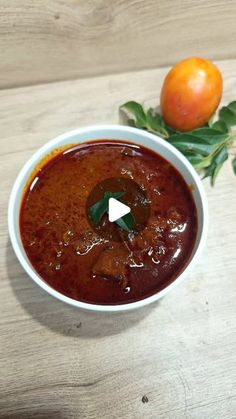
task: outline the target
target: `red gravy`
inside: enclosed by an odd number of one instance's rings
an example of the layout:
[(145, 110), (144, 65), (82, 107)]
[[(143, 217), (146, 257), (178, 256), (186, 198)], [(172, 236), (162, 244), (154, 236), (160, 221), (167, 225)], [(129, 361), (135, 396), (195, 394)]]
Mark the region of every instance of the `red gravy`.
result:
[[(27, 255), (32, 265), (45, 282), (64, 295), (83, 302), (99, 304), (119, 304), (133, 302), (152, 295), (174, 281), (189, 261), (195, 243), (197, 228), (196, 209), (190, 189), (176, 169), (159, 155), (142, 146), (137, 147), (125, 141), (96, 141), (62, 150), (41, 165), (26, 188), (20, 210), (20, 226), (21, 238)], [(110, 241), (100, 236), (91, 228), (86, 212), (86, 201), (90, 193), (96, 185), (106, 178), (124, 177), (132, 179), (145, 190), (150, 204), (150, 214), (145, 228), (136, 234), (131, 232), (123, 241)]]

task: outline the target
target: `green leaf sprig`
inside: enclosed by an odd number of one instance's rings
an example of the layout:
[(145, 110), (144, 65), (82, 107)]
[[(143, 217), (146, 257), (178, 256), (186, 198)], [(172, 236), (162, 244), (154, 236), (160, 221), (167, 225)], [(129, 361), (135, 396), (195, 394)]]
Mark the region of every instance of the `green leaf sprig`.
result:
[[(178, 149), (190, 162), (197, 170), (203, 172), (203, 178), (210, 177), (213, 186), (217, 176), (221, 168), (229, 155), (228, 150), (236, 139), (236, 131), (234, 131), (234, 126), (236, 129), (236, 100), (230, 103), (219, 110), (218, 117), (214, 116), (204, 127), (187, 132), (176, 131), (167, 125), (162, 117), (155, 109), (151, 108), (145, 111), (142, 105), (134, 101), (130, 101), (120, 106), (120, 109), (126, 118), (127, 124), (131, 126), (146, 130), (161, 137), (166, 140)], [(231, 162), (236, 175), (236, 154)]]
[[(99, 224), (102, 218), (108, 211), (109, 203), (109, 199), (112, 198), (119, 200), (125, 195), (125, 192), (111, 192), (107, 191), (109, 192), (105, 192), (103, 198), (95, 203), (89, 210), (89, 215), (94, 224), (97, 225)], [(129, 213), (115, 221), (116, 224), (122, 229), (126, 231), (130, 231), (134, 229), (135, 225), (135, 220), (134, 216), (130, 213)]]

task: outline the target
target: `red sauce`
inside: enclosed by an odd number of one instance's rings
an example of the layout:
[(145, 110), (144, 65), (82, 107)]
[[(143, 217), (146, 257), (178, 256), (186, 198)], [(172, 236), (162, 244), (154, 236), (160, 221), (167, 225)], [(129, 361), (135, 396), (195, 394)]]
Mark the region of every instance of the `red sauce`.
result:
[[(191, 191), (178, 171), (159, 155), (144, 147), (139, 147), (125, 142), (96, 141), (62, 151), (41, 166), (26, 189), (22, 202), (20, 216), (20, 228), (23, 245), (31, 264), (45, 282), (61, 293), (74, 299), (89, 303), (106, 304), (117, 304), (133, 302), (149, 296), (164, 288), (173, 281), (185, 267), (191, 256), (196, 237), (197, 227), (196, 210)], [(132, 179), (146, 192), (150, 205), (150, 214), (145, 228), (137, 234), (131, 233), (120, 241), (108, 241), (91, 228), (86, 212), (86, 201), (95, 186), (106, 179), (120, 177)]]

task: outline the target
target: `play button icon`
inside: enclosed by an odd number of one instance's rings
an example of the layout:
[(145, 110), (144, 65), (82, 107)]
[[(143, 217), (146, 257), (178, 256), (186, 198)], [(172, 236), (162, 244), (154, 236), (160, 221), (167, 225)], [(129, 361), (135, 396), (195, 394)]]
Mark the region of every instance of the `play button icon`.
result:
[[(136, 235), (144, 229), (148, 222), (150, 211), (150, 203), (145, 189), (138, 184), (132, 179), (125, 177), (105, 178), (92, 188), (86, 200), (86, 211), (87, 221), (91, 229), (96, 233), (99, 238), (108, 241), (123, 241), (127, 239), (130, 231)], [(117, 220), (123, 220), (129, 214), (132, 221), (134, 220), (134, 226), (131, 230), (127, 230), (121, 227), (121, 223)], [(96, 218), (91, 217), (91, 208), (96, 208), (96, 216), (98, 216), (98, 222), (96, 222)], [(109, 196), (108, 202), (103, 197)]]
[(114, 198), (110, 198), (109, 201), (108, 214), (109, 220), (110, 222), (114, 222), (131, 212), (131, 211), (130, 207), (126, 205)]

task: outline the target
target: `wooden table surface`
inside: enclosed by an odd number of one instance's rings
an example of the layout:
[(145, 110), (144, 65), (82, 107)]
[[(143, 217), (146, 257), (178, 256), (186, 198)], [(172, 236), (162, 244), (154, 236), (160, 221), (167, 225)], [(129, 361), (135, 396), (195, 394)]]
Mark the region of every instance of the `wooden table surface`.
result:
[(163, 67), (192, 55), (205, 56), (212, 59), (227, 59), (235, 57), (236, 30), (236, 12), (235, 1), (229, 0), (99, 0), (0, 0), (0, 88), (33, 84), (68, 79), (152, 68)]
[[(32, 282), (22, 270), (12, 250), (7, 231), (7, 206), (10, 189), (19, 170), (36, 149), (55, 136), (68, 130), (89, 124), (118, 122), (118, 105), (132, 98), (150, 105), (157, 105), (160, 88), (166, 69), (162, 69), (47, 84), (0, 91), (1, 140), (0, 153), (0, 294), (1, 306), (0, 329), (0, 419), (52, 418), (115, 419), (125, 418), (132, 419), (151, 418), (232, 419), (236, 417), (236, 396), (235, 392), (236, 376), (235, 316), (236, 288), (235, 226), (236, 216), (236, 179), (228, 162), (220, 174), (213, 190), (205, 180), (210, 212), (210, 224), (207, 245), (201, 261), (187, 280), (159, 303), (129, 314), (94, 314), (74, 309), (50, 297)], [(224, 102), (236, 99), (236, 61), (232, 60), (219, 63), (225, 79)]]

